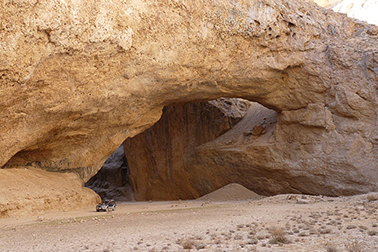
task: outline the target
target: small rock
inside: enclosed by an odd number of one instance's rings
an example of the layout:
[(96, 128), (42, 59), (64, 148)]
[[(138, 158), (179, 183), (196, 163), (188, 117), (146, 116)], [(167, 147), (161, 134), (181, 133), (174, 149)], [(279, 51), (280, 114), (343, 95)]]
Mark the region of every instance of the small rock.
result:
[(367, 232), (368, 235), (373, 236), (378, 234), (378, 232), (374, 230), (371, 230)]
[(309, 235), (305, 232), (301, 232), (297, 235), (303, 237), (307, 236)]
[(368, 30), (367, 29), (367, 34), (374, 36), (378, 35), (378, 27), (373, 25), (372, 24)]
[(298, 198), (296, 203), (299, 204), (309, 204), (309, 201), (307, 200), (299, 199)]
[(257, 238), (253, 238), (251, 239), (246, 243), (249, 244), (253, 244), (251, 245), (256, 244), (258, 243), (258, 239)]

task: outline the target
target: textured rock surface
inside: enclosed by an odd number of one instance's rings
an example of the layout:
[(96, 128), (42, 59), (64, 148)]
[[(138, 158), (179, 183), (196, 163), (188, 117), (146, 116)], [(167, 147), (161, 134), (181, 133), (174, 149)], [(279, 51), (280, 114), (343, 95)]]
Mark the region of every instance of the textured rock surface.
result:
[[(260, 194), (269, 195), (285, 192), (336, 195), (354, 194), (375, 189), (376, 183), (371, 179), (377, 173), (373, 163), (369, 168), (369, 161), (363, 162), (373, 155), (368, 143), (364, 142), (360, 137), (355, 135), (344, 137), (337, 133), (332, 122), (330, 112), (324, 107), (314, 105), (294, 112), (285, 112), (278, 114), (255, 103), (249, 110), (247, 115), (241, 122), (228, 132), (217, 139), (198, 148), (195, 157), (197, 161), (193, 171), (204, 175), (198, 183), (198, 187), (206, 182), (210, 188), (216, 188), (231, 182), (238, 182)], [(258, 129), (259, 125), (263, 126), (265, 133), (259, 135), (253, 134), (253, 130)], [(221, 174), (220, 179), (211, 180), (217, 174)], [(372, 177), (361, 176), (362, 173), (371, 174)], [(249, 130), (252, 134), (244, 134)], [(274, 121), (277, 115), (277, 122)]]
[[(13, 167), (20, 165), (28, 165), (54, 171), (68, 170), (77, 172), (85, 181), (98, 171), (105, 160), (126, 138), (134, 136), (149, 127), (160, 118), (162, 108), (169, 104), (208, 100), (224, 97), (242, 97), (262, 104), (278, 113), (275, 137), (272, 144), (277, 152), (264, 154), (263, 168), (283, 161), (280, 167), (288, 172), (293, 171), (299, 182), (293, 181), (291, 186), (300, 191), (304, 182), (318, 176), (323, 182), (312, 183), (309, 187), (315, 193), (321, 187), (330, 188), (330, 193), (355, 193), (364, 191), (377, 190), (377, 103), (378, 63), (376, 57), (378, 45), (378, 28), (309, 3), (283, 0), (239, 1), (210, 1), (136, 0), (111, 2), (105, 1), (69, 0), (64, 2), (42, 0), (36, 1), (5, 1), (0, 2), (0, 148), (0, 166)], [(285, 178), (275, 173), (277, 180)], [(312, 178), (306, 178), (307, 174), (314, 174)]]
[[(163, 118), (151, 128), (126, 142), (125, 152), (131, 156), (130, 173), (137, 199), (142, 200), (180, 199), (196, 198), (230, 183), (239, 183), (260, 194), (271, 195), (282, 193), (303, 193), (329, 195), (333, 196), (354, 194), (376, 190), (376, 167), (372, 161), (374, 152), (371, 144), (366, 142), (357, 133), (350, 136), (340, 134), (336, 131), (331, 112), (322, 104), (310, 104), (305, 108), (294, 111), (285, 111), (278, 113), (253, 102), (242, 121), (214, 140), (201, 134), (204, 130), (197, 132), (184, 130), (185, 126), (190, 128), (199, 123), (195, 120), (181, 121), (187, 115), (175, 107), (163, 113)], [(207, 111), (200, 113), (192, 111), (192, 118), (203, 118), (212, 114)], [(206, 120), (203, 127), (208, 130), (217, 126)], [(201, 139), (204, 140), (193, 145), (187, 139)]]
[(278, 111), (301, 109), (312, 103), (325, 104), (340, 122), (340, 133), (346, 129), (348, 135), (356, 133), (368, 141), (372, 139), (368, 125), (375, 125), (375, 108), (376, 60), (373, 56), (377, 47), (377, 28), (353, 21), (342, 15), (305, 2), (285, 1), (212, 2), (192, 1), (132, 1), (109, 3), (105, 1), (68, 1), (64, 3), (49, 1), (2, 1), (0, 66), (1, 76), (1, 132), (0, 145), (3, 151), (0, 157), (0, 165), (32, 164), (50, 170), (76, 169), (85, 180), (90, 178), (123, 140), (144, 130), (158, 120), (162, 107), (167, 104), (217, 98), (221, 96), (244, 97), (261, 103)]
[[(244, 107), (247, 114), (240, 122), (233, 127), (229, 123), (230, 119), (224, 115), (234, 111), (231, 101), (224, 106), (218, 103), (196, 103), (169, 107), (164, 110), (162, 118), (151, 128), (131, 139), (127, 139), (124, 143), (130, 169), (130, 176), (137, 200), (161, 200), (197, 198), (230, 183), (240, 183), (263, 194), (269, 194), (274, 186), (276, 193), (284, 191), (294, 192), (289, 188), (283, 188), (273, 183), (274, 177), (282, 183), (288, 183), (286, 179), (281, 181), (278, 179), (282, 174), (272, 172), (273, 156), (269, 150), (270, 142), (274, 142), (274, 132), (277, 120), (275, 111), (267, 109), (256, 103)], [(265, 192), (259, 186), (270, 187)], [(256, 157), (255, 161), (250, 159), (249, 154)], [(214, 105), (224, 108), (222, 112)], [(265, 184), (260, 182), (262, 178), (266, 179)], [(282, 165), (281, 161), (276, 165)]]
[[(244, 115), (249, 103), (242, 101), (236, 102), (221, 100), (219, 101), (193, 103), (166, 107), (161, 119), (152, 127), (137, 136), (128, 139), (124, 142), (125, 152), (130, 169), (129, 177), (137, 200), (162, 200), (195, 198), (202, 195), (198, 193), (198, 189), (191, 185), (203, 175), (193, 173), (191, 157), (195, 151), (196, 147), (212, 140), (221, 135), (231, 128), (235, 121)], [(227, 114), (231, 112), (235, 112), (232, 114)]]

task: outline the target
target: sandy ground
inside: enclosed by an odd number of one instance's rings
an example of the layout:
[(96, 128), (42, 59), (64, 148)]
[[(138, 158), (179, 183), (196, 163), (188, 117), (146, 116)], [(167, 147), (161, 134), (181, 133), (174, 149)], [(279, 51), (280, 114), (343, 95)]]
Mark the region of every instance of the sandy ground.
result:
[[(378, 251), (378, 194), (331, 198), (318, 196), (296, 195), (281, 195), (265, 198), (258, 197), (237, 186), (231, 186), (227, 189), (212, 195), (219, 201), (213, 201), (211, 195), (202, 200), (166, 202), (142, 202), (120, 203), (114, 212), (96, 213), (94, 208), (71, 212), (54, 213), (37, 216), (0, 219), (0, 251), (134, 251), (244, 251), (328, 251), (374, 251)], [(234, 195), (239, 191), (239, 201), (228, 201), (230, 195)], [(224, 194), (225, 201), (219, 196)]]

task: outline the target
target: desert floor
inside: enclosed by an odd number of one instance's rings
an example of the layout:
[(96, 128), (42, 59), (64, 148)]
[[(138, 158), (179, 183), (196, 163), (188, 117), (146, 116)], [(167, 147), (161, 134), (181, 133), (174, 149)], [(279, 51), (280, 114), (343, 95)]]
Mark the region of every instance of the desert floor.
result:
[[(115, 212), (94, 212), (94, 208), (71, 212), (53, 213), (37, 216), (0, 219), (0, 251), (135, 251), (268, 251), (378, 251), (378, 195), (372, 194), (337, 198), (303, 195), (280, 195), (264, 198), (248, 194), (236, 186), (211, 194), (198, 200), (166, 202), (137, 202), (119, 203)], [(230, 197), (240, 200), (230, 202)], [(243, 199), (243, 195), (251, 199)], [(235, 197), (239, 193), (242, 197)]]

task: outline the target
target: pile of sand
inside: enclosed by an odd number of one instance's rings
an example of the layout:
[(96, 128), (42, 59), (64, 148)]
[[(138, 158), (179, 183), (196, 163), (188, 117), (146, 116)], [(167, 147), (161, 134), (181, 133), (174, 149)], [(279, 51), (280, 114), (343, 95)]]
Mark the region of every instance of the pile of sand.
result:
[(230, 201), (251, 200), (255, 200), (260, 199), (265, 197), (260, 195), (259, 195), (243, 186), (239, 184), (235, 183), (231, 183), (215, 191), (201, 197), (195, 200), (202, 201)]

